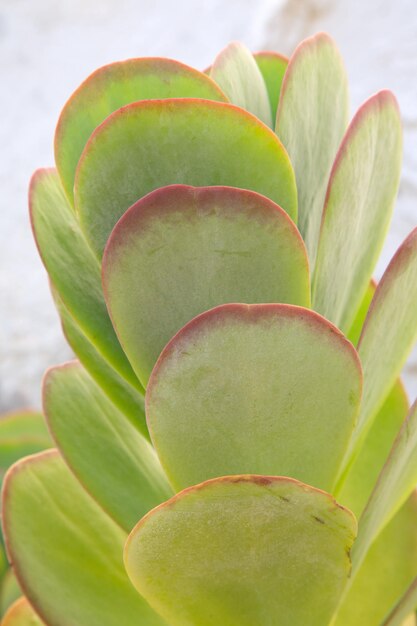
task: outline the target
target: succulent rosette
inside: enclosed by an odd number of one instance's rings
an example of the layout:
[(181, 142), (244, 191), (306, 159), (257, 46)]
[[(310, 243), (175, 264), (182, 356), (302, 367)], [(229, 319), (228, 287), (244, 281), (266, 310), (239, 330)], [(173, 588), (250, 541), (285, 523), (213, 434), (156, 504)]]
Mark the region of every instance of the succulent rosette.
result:
[(30, 185), (31, 220), (39, 251), (48, 273), (65, 335), (78, 360), (48, 370), (43, 383), (44, 413), (57, 449), (27, 457), (10, 468), (3, 488), (3, 520), (8, 554), (24, 596), (8, 612), (4, 625), (97, 626), (399, 626), (413, 624), (417, 600), (417, 406), (410, 407), (399, 376), (417, 337), (417, 229), (403, 242), (377, 286), (372, 278), (390, 223), (400, 180), (402, 137), (400, 115), (394, 95), (385, 90), (370, 97), (350, 121), (347, 77), (339, 52), (329, 36), (320, 34), (301, 42), (290, 59), (268, 51), (252, 55), (242, 44), (231, 43), (204, 73), (167, 58), (135, 59), (103, 67), (86, 79), (63, 108), (55, 136), (56, 169), (37, 170)]

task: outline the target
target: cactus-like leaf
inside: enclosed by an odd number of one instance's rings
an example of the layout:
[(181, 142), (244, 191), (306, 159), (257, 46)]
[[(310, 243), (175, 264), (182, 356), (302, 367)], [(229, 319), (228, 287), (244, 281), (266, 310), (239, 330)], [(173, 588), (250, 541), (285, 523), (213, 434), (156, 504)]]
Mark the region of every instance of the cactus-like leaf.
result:
[(310, 296), (308, 262), (304, 244), (295, 226), (286, 213), (270, 200), (254, 192), (226, 187), (195, 188), (184, 186), (170, 186), (149, 194), (128, 210), (115, 227), (109, 240), (103, 260), (104, 288), (111, 316), (121, 342), (142, 384), (146, 386), (151, 371), (163, 347), (182, 326), (197, 315), (217, 305), (230, 302), (264, 303), (281, 302), (309, 306)]
[(180, 331), (164, 349), (152, 373), (146, 396), (146, 410), (150, 434), (166, 472), (175, 487), (182, 488), (216, 476), (243, 473), (268, 474), (290, 476), (326, 490), (331, 490), (353, 428), (361, 396), (361, 370), (356, 351), (337, 329), (319, 315), (307, 309), (287, 305), (269, 304), (247, 305), (231, 304), (217, 307), (195, 318)]
[(58, 123), (55, 138), (55, 158), (64, 188), (71, 201), (73, 200), (73, 189), (76, 166), (86, 143), (93, 131), (113, 112), (123, 106), (139, 100), (184, 97), (202, 98), (225, 102), (227, 98), (209, 77), (198, 71), (174, 60), (162, 58), (139, 58), (110, 64), (99, 69), (89, 76), (74, 93), (64, 107)]
[(402, 129), (397, 102), (391, 92), (382, 91), (369, 99), (358, 111), (347, 132), (338, 153), (332, 170), (324, 209), (313, 282), (313, 307), (345, 332), (351, 327), (355, 314), (366, 291), (388, 229), (399, 184), (402, 150)]
[(341, 57), (335, 45), (328, 35), (321, 33), (304, 41), (299, 45), (290, 59), (283, 81), (276, 123), (276, 131), (288, 152), (296, 174), (299, 203), (299, 227), (306, 244), (312, 266), (314, 267), (323, 207), (328, 180), (334, 159), (348, 122), (348, 90), (347, 77)]
[(6, 475), (3, 496), (3, 521), (7, 542), (8, 553), (14, 565), (17, 578), (29, 601), (44, 621), (55, 626), (74, 624), (78, 626), (91, 626), (95, 624), (102, 626), (136, 626), (140, 623), (150, 626), (163, 626), (163, 622), (132, 587), (123, 568), (122, 551), (126, 535), (100, 508), (83, 489), (62, 460), (56, 451), (48, 451), (27, 458), (14, 465)]
[(173, 494), (171, 490), (152, 447), (104, 395), (100, 389), (76, 361), (50, 370), (44, 379), (44, 410), (52, 433), (65, 459), (80, 481), (103, 508), (127, 533), (141, 516)]
[(119, 218), (137, 200), (157, 188), (176, 183), (198, 186), (225, 185), (253, 190), (269, 197), (283, 208), (294, 220), (298, 214), (294, 173), (286, 151), (274, 133), (252, 115), (233, 105), (198, 99), (172, 99), (159, 101), (144, 101), (127, 106), (111, 115), (93, 134), (86, 147), (77, 169), (75, 185), (75, 201), (81, 224), (92, 247), (100, 258), (112, 229)]
[(148, 514), (131, 533), (125, 549), (125, 562), (130, 578), (139, 591), (171, 626), (185, 626), (191, 624), (202, 626), (250, 626), (265, 624), (272, 626), (291, 626), (305, 624), (316, 626), (328, 624), (348, 577), (350, 569), (349, 551), (356, 532), (356, 523), (352, 514), (340, 506), (327, 494), (287, 478), (259, 476), (235, 476), (216, 479), (186, 490)]
[(251, 52), (241, 42), (232, 42), (217, 56), (211, 68), (210, 76), (219, 86), (229, 99), (231, 103), (240, 106), (256, 116), (268, 126), (272, 127), (272, 114), (266, 85), (261, 72)]

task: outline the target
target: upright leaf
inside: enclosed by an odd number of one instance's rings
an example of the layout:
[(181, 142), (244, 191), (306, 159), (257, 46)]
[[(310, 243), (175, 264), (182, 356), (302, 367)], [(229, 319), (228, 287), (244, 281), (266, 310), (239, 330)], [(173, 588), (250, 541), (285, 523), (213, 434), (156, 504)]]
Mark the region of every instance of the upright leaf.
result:
[(287, 626), (306, 624), (313, 626), (328, 624), (345, 585), (350, 571), (349, 550), (355, 537), (356, 523), (351, 513), (341, 507), (327, 494), (288, 478), (260, 476), (235, 476), (216, 479), (186, 490), (148, 514), (132, 531), (125, 548), (125, 564), (131, 580), (137, 589), (171, 626), (195, 625), (202, 626), (252, 626), (256, 625)]
[(227, 101), (226, 97), (209, 77), (198, 71), (181, 63), (166, 58), (139, 58), (110, 64), (100, 68), (90, 75), (74, 93), (65, 105), (58, 122), (55, 138), (55, 160), (66, 193), (73, 202), (73, 189), (76, 166), (87, 141), (94, 130), (113, 112), (123, 106), (139, 100), (186, 97), (205, 98), (210, 100)]
[(139, 382), (134, 374), (128, 361), (120, 346), (108, 315), (102, 291), (100, 265), (89, 247), (66, 197), (57, 173), (55, 169), (44, 169), (35, 172), (30, 185), (29, 199), (32, 225), (40, 254), (53, 284), (63, 302), (92, 343), (96, 346), (115, 369), (133, 385), (140, 388)]
[(303, 242), (295, 226), (284, 211), (270, 200), (254, 192), (226, 187), (211, 187), (199, 188), (177, 185), (156, 190), (132, 206), (119, 221), (109, 239), (103, 259), (103, 274), (105, 295), (115, 328), (133, 367), (144, 386), (163, 347), (182, 326), (198, 314), (220, 304), (231, 302), (283, 302), (309, 306), (310, 296), (308, 260)]
[(345, 332), (351, 327), (358, 307), (366, 292), (388, 229), (399, 185), (402, 149), (402, 135), (401, 122), (397, 103), (392, 93), (383, 90), (365, 102), (354, 118), (343, 140), (331, 173), (324, 209), (313, 282), (313, 307)]
[(357, 424), (344, 465), (347, 468), (359, 451), (377, 413), (395, 382), (417, 338), (417, 227), (405, 240), (392, 259), (377, 288), (363, 328), (358, 348), (364, 372), (364, 391), (361, 409)]
[(340, 608), (333, 626), (381, 626), (382, 621), (386, 614), (402, 595), (417, 574), (417, 498), (415, 492), (398, 512), (382, 532), (371, 547), (362, 566), (355, 577), (353, 583)]
[(288, 58), (280, 54), (269, 51), (262, 51), (253, 55), (266, 84), (268, 95), (269, 97), (273, 120), (275, 120), (280, 96), (282, 83), (288, 64)]
[(276, 131), (288, 152), (296, 174), (299, 203), (299, 228), (307, 246), (312, 267), (315, 261), (323, 206), (330, 172), (339, 145), (347, 126), (349, 109), (347, 77), (341, 57), (332, 39), (323, 32), (315, 36), (307, 39), (298, 46), (290, 59), (283, 81), (276, 123)]
[(29, 601), (43, 621), (54, 626), (65, 626), (69, 624), (84, 626), (135, 626), (141, 623), (147, 626), (163, 626), (163, 622), (132, 587), (123, 568), (122, 551), (126, 535), (101, 509), (84, 490), (66, 466), (56, 451), (49, 451), (26, 458), (14, 465), (7, 474), (3, 494), (3, 520), (8, 552), (13, 563), (17, 577)]
[(145, 438), (150, 439), (146, 423), (143, 394), (124, 379), (118, 373), (102, 356), (81, 330), (66, 308), (56, 291), (52, 289), (55, 303), (60, 316), (63, 332), (71, 348), (87, 371), (113, 403), (132, 423), (141, 433)]
[(240, 108), (227, 104), (195, 99), (172, 99), (160, 101), (144, 101), (127, 106), (111, 115), (93, 134), (87, 145), (77, 170), (75, 189), (76, 207), (85, 233), (97, 255), (101, 255), (114, 224), (134, 202), (155, 189), (175, 183), (182, 183), (197, 186), (227, 185), (256, 191), (270, 198), (278, 204), (295, 220), (297, 212), (297, 205), (294, 173), (286, 151), (276, 136), (257, 119)]
[(272, 126), (272, 114), (266, 85), (261, 72), (251, 52), (242, 44), (238, 42), (232, 42), (217, 56), (211, 68), (210, 76), (220, 87), (227, 96), (232, 104), (238, 105), (253, 114), (270, 127)]
[(103, 508), (124, 530), (129, 531), (140, 517), (173, 494), (151, 446), (104, 395), (100, 389), (76, 361), (49, 370), (44, 380), (43, 394), (44, 398), (44, 408), (52, 433), (63, 456), (80, 481)]
[(417, 484), (417, 401), (412, 407), (393, 445), (388, 458), (379, 476), (375, 487), (360, 519), (358, 538), (352, 552), (352, 561), (355, 568), (360, 565), (371, 543), (402, 505)]
[(289, 305), (267, 304), (250, 305), (231, 304), (217, 307), (195, 318), (180, 331), (163, 350), (150, 378), (146, 399), (147, 418), (150, 434), (166, 472), (175, 487), (182, 488), (216, 476), (244, 473), (265, 474), (290, 476), (330, 491), (351, 435), (361, 396), (361, 372), (359, 360), (353, 347), (328, 321), (310, 310)]

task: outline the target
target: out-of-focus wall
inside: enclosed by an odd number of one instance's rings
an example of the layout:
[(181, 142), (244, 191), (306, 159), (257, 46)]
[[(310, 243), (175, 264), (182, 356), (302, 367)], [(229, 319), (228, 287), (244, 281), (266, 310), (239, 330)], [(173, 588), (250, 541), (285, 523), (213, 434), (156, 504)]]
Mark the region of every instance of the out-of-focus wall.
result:
[[(49, 293), (47, 280), (32, 239), (27, 213), (27, 183), (34, 168), (53, 164), (52, 141), (55, 123), (61, 107), (74, 88), (95, 68), (109, 62), (135, 56), (170, 56), (201, 68), (207, 66), (218, 51), (231, 40), (240, 39), (253, 50), (273, 48), (289, 55), (299, 40), (320, 30), (326, 30), (336, 39), (344, 56), (350, 79), (353, 111), (361, 101), (380, 88), (390, 87), (398, 97), (403, 115), (405, 135), (404, 172), (392, 229), (377, 273), (378, 277), (398, 244), (417, 222), (417, 4), (414, 0), (183, 0), (0, 0), (0, 69), (1, 84), (0, 107), (0, 195), (0, 409), (30, 404), (39, 405), (39, 383), (44, 370), (50, 365), (70, 358), (71, 354), (63, 339)], [(407, 385), (414, 396), (417, 391), (417, 354), (406, 374)]]

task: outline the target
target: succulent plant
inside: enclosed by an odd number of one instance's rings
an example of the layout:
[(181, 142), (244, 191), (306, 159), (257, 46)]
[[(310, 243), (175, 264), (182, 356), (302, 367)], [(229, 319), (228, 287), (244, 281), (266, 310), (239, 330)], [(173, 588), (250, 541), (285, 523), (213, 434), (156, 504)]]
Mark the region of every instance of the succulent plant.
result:
[(36, 171), (30, 186), (31, 220), (38, 248), (48, 273), (65, 335), (79, 360), (48, 370), (43, 383), (44, 412), (57, 449), (22, 459), (9, 470), (3, 490), (3, 523), (8, 554), (25, 597), (12, 607), (4, 623), (10, 626), (45, 623), (50, 626), (355, 626), (415, 625), (417, 586), (417, 404), (410, 408), (399, 376), (417, 337), (417, 228), (402, 244), (378, 285), (371, 279), (389, 226), (399, 184), (402, 146), (400, 114), (394, 95), (384, 90), (366, 100), (349, 124), (348, 81), (337, 47), (327, 35), (319, 34), (300, 43), (290, 59), (271, 52), (252, 55), (242, 44), (231, 43), (204, 73), (165, 58), (136, 59), (106, 66), (88, 77), (63, 108), (55, 136), (56, 169)]

